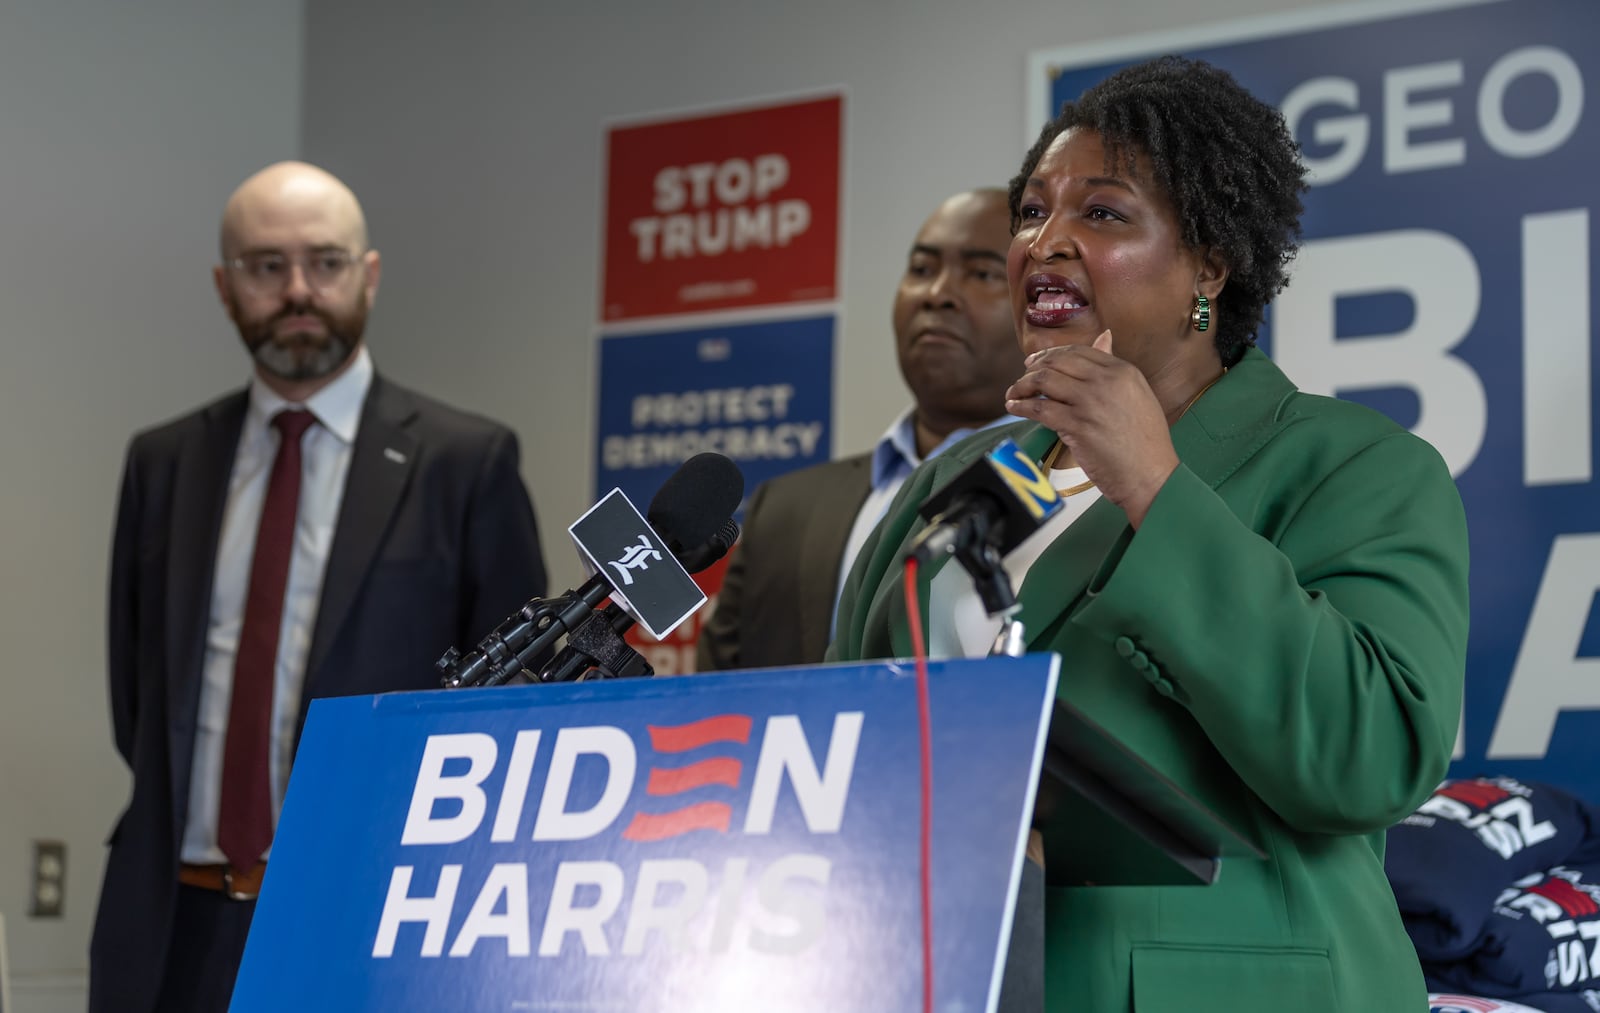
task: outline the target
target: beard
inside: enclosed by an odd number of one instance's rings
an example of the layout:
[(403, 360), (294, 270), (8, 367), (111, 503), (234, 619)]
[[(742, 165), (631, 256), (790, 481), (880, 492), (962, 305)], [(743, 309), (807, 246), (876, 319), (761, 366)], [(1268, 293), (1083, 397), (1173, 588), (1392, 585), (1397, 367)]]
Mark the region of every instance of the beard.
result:
[[(273, 376), (289, 381), (319, 380), (336, 372), (350, 360), (362, 338), (367, 315), (366, 299), (364, 293), (359, 303), (346, 312), (340, 313), (308, 305), (287, 304), (265, 320), (238, 321), (239, 332), (254, 361)], [(281, 321), (294, 316), (311, 316), (321, 321), (324, 333), (317, 334), (298, 331), (279, 333)]]

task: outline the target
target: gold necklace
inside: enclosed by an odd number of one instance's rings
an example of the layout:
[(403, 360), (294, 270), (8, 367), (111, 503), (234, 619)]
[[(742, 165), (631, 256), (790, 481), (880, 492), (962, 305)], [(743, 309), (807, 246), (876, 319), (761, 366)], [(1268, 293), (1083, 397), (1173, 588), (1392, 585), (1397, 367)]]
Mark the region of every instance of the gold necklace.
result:
[[(1064, 446), (1058, 438), (1042, 460), (1041, 465), (1046, 474), (1053, 470), (1053, 466), (1056, 459), (1060, 454)], [(1091, 479), (1065, 489), (1058, 488), (1054, 491), (1062, 498), (1066, 498), (1094, 487), (1095, 482)]]
[[(1174, 420), (1174, 424), (1213, 386), (1228, 372), (1228, 367), (1223, 367), (1222, 372), (1207, 384), (1189, 400)], [(1047, 474), (1053, 470), (1054, 463), (1065, 446), (1058, 437), (1041, 461), (1041, 466)], [(1062, 499), (1085, 491), (1095, 485), (1092, 479), (1065, 489), (1058, 488), (1055, 490)]]

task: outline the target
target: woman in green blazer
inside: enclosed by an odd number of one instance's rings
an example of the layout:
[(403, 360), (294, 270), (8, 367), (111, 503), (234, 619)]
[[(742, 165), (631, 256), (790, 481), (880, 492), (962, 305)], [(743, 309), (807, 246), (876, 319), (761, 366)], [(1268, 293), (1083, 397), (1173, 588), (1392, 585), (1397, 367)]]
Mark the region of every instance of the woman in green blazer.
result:
[[(1007, 408), (1026, 423), (975, 437), (921, 469), (904, 488), (847, 579), (832, 656), (854, 659), (912, 654), (900, 574), (924, 498), (1006, 435), (1046, 465), (1068, 498), (1067, 520), (1041, 530), (1010, 557), (1031, 649), (1062, 655), (1061, 692), (1165, 773), (1237, 821), (1268, 857), (1227, 862), (1212, 887), (1071, 887), (1047, 895), (1047, 1008), (1075, 1013), (1425, 1010), (1425, 988), (1382, 869), (1383, 831), (1422, 801), (1445, 773), (1459, 720), (1468, 619), (1466, 527), (1459, 494), (1435, 450), (1380, 415), (1350, 403), (1303, 394), (1252, 344), (1266, 304), (1283, 286), (1296, 243), (1304, 172), (1280, 115), (1205, 63), (1168, 58), (1121, 71), (1065, 107), (1029, 152), (1010, 192), (1014, 227), (1008, 270), (1019, 340), (1029, 359)], [(919, 594), (934, 643), (976, 645), (986, 634), (949, 580), (930, 567)]]

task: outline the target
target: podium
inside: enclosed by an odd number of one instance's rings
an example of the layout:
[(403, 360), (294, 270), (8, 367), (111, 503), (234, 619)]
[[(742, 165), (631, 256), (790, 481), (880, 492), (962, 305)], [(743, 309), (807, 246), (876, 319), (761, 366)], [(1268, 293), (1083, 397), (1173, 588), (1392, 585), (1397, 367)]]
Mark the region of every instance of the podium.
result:
[(1262, 859), (1266, 855), (1224, 816), (1174, 780), (1160, 772), (1068, 700), (1055, 700), (1033, 820), (1044, 839), (1046, 880), (1051, 886), (1209, 885), (1216, 880), (1222, 859)]
[[(312, 703), (232, 1002), (235, 1012), (335, 1010), (901, 1011), (921, 1008), (920, 736), (914, 667), (905, 661), (718, 674), (327, 699)], [(936, 1009), (995, 1010), (1030, 824), (1044, 830), (1050, 883), (1210, 883), (1220, 858), (1260, 854), (1219, 815), (1148, 765), (1087, 716), (1056, 697), (1057, 655), (930, 663), (933, 786), (932, 893)]]
[[(907, 661), (317, 700), (310, 708), (231, 1007), (235, 1011), (393, 1010), (876, 1011), (921, 1008), (920, 740), (915, 670)], [(933, 788), (932, 909), (936, 1009), (993, 1010), (1056, 686), (1056, 655), (930, 664)]]

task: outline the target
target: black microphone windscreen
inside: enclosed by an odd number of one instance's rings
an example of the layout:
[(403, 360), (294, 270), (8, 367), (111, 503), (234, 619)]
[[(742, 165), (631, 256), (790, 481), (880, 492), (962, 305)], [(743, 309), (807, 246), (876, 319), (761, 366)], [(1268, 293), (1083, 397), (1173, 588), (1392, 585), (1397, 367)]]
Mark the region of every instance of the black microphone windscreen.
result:
[(744, 477), (735, 463), (723, 455), (707, 452), (691, 457), (664, 482), (652, 500), (646, 517), (674, 551), (696, 548), (710, 541), (737, 510), (744, 494)]

